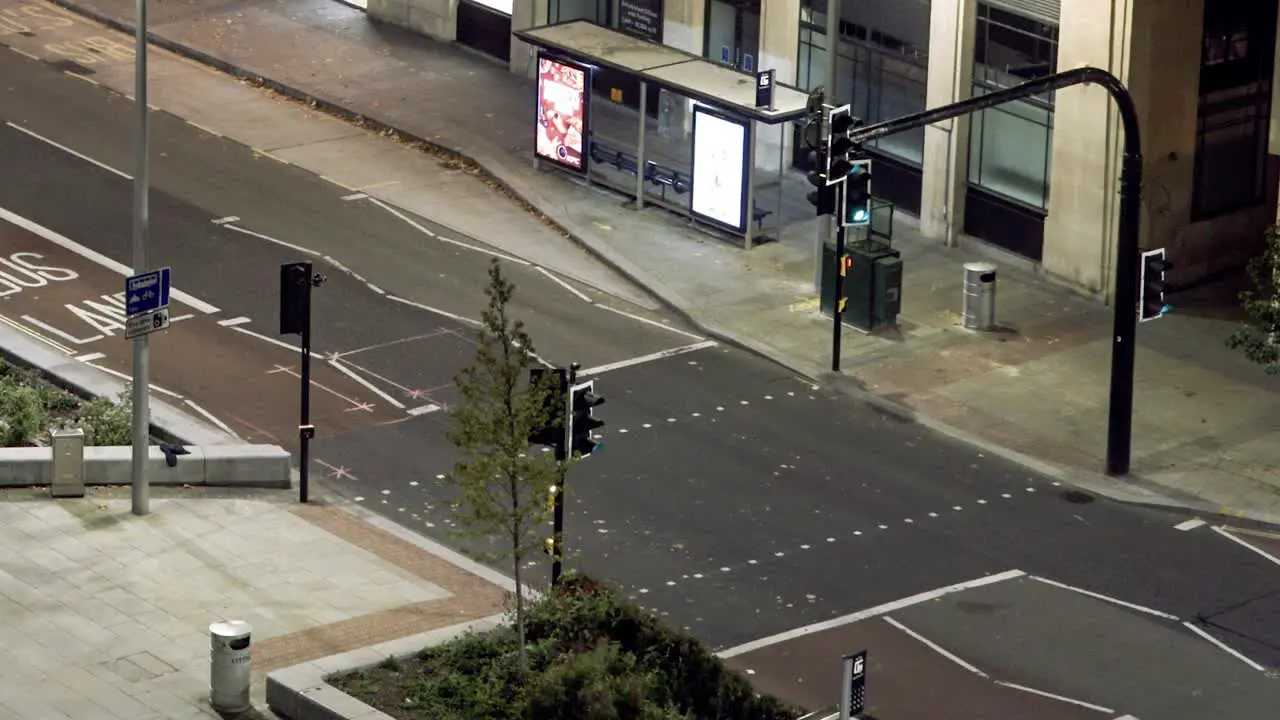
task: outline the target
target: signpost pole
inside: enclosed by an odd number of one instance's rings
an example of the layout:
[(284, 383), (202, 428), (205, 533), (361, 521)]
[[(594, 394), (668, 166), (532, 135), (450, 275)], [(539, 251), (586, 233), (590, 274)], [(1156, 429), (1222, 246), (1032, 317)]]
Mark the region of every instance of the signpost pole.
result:
[(637, 153), (637, 167), (635, 187), (635, 206), (637, 210), (644, 209), (644, 184), (646, 177), (645, 143), (647, 119), (646, 111), (647, 103), (647, 83), (642, 80), (639, 84), (639, 99)]
[[(135, 108), (137, 119), (135, 146), (135, 170), (133, 187), (132, 262), (134, 275), (146, 272), (145, 236), (148, 224), (149, 154), (147, 88), (147, 37), (146, 0), (136, 0), (135, 81)], [(133, 514), (141, 516), (149, 514), (149, 488), (145, 470), (149, 454), (149, 358), (148, 335), (144, 333), (133, 338), (132, 397), (132, 460), (131, 473)]]
[(310, 383), (311, 329), (310, 306), (309, 301), (301, 334), (301, 364), (300, 379), (301, 383), (300, 404), (300, 427), (299, 444), (300, 466), (299, 498), (301, 503), (307, 503), (309, 492), (309, 443), (312, 433), (309, 418)]

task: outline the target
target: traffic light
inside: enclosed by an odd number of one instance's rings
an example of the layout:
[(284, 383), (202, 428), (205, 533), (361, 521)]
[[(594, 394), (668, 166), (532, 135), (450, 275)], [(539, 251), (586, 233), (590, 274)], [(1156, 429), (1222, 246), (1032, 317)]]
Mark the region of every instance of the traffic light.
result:
[(1165, 273), (1174, 266), (1167, 261), (1165, 248), (1144, 252), (1141, 257), (1140, 293), (1139, 302), (1139, 321), (1146, 321), (1156, 319), (1169, 311), (1171, 307), (1166, 304), (1164, 294), (1166, 290)]
[(564, 424), (565, 405), (568, 386), (568, 372), (562, 368), (530, 368), (530, 389), (545, 388), (547, 393), (543, 396), (544, 409), (543, 422), (533, 430), (529, 439), (532, 444), (548, 446), (557, 449), (557, 457), (562, 457), (565, 439)]
[(594, 394), (594, 381), (589, 381), (573, 388), (571, 397), (569, 432), (570, 442), (569, 446), (571, 456), (588, 456), (600, 446), (593, 438), (593, 431), (604, 426), (604, 422), (594, 417), (593, 412), (594, 408), (604, 403), (605, 399)]
[(856, 159), (851, 162), (850, 169), (846, 176), (841, 216), (843, 226), (859, 226), (871, 224), (871, 195), (872, 163), (871, 159)]
[(301, 334), (309, 327), (312, 281), (312, 264), (308, 262), (282, 264), (280, 276), (280, 335)]
[(851, 109), (848, 104), (831, 110), (830, 115), (827, 149), (827, 185), (840, 183), (853, 169), (853, 163), (860, 147), (849, 138), (849, 133), (861, 125), (861, 121), (851, 115)]

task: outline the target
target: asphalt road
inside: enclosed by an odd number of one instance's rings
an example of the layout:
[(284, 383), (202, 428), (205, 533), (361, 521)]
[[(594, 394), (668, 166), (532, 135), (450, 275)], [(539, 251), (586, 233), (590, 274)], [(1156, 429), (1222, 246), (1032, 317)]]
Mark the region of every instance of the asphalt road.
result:
[[(1280, 667), (1280, 627), (1275, 617), (1280, 565), (1204, 528), (1183, 532), (1172, 527), (1184, 518), (1104, 502), (1071, 503), (1061, 488), (1016, 466), (792, 377), (771, 363), (716, 346), (610, 369), (610, 365), (688, 346), (698, 339), (656, 325), (665, 319), (516, 262), (505, 263), (518, 288), (516, 302), (542, 357), (560, 365), (575, 360), (598, 373), (606, 448), (577, 467), (569, 482), (569, 542), (575, 564), (616, 581), (630, 595), (721, 648), (934, 588), (1015, 568), (1189, 619), (1205, 613), (1227, 618), (1210, 632), (1263, 664)], [(239, 377), (273, 374), (287, 349), (274, 344), (279, 264), (329, 255), (353, 273), (331, 270), (329, 282), (316, 292), (314, 345), (339, 395), (373, 407), (374, 422), (328, 422), (313, 450), (330, 489), (415, 530), (451, 539), (446, 490), (439, 480), (454, 457), (445, 436), (452, 378), (470, 356), (468, 318), (478, 317), (489, 253), (431, 240), (429, 220), (401, 217), (301, 170), (268, 160), (162, 113), (153, 113), (152, 266), (173, 266), (175, 286), (219, 310), (181, 323), (155, 341), (187, 360), (157, 367), (156, 384), (171, 383), (241, 433), (261, 431), (292, 448), (288, 413), (238, 412)], [(129, 102), (16, 54), (0, 52), (0, 123), (0, 137), (0, 206), (119, 263), (129, 262)], [(67, 304), (52, 294), (8, 314), (43, 317)], [(245, 341), (232, 364), (215, 372), (210, 346)], [(281, 371), (272, 382), (267, 406), (289, 407), (293, 401)], [(1184, 673), (1153, 647), (1142, 659), (1173, 679)], [(1031, 600), (1015, 599), (1043, 628), (1059, 620)], [(76, 290), (83, 299), (116, 292), (105, 277)], [(642, 321), (583, 301), (578, 293), (650, 321)], [(1014, 664), (1021, 650), (1005, 646), (992, 651)], [(1231, 665), (1239, 660), (1218, 652), (1204, 661)], [(330, 415), (349, 410), (334, 396)]]

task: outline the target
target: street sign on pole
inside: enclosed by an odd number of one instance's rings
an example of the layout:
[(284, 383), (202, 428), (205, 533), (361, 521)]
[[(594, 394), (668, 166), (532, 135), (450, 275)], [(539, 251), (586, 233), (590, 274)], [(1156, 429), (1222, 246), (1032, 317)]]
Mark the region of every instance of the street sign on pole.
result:
[(126, 321), (125, 338), (130, 339), (147, 335), (153, 332), (171, 327), (170, 312), (168, 308), (162, 308), (152, 311), (128, 317)]
[(143, 273), (126, 278), (125, 295), (126, 315), (130, 317), (168, 307), (170, 291), (170, 268), (166, 267), (160, 269)]
[(843, 657), (843, 665), (840, 710), (840, 720), (850, 720), (865, 711), (865, 694), (867, 650), (854, 654)]

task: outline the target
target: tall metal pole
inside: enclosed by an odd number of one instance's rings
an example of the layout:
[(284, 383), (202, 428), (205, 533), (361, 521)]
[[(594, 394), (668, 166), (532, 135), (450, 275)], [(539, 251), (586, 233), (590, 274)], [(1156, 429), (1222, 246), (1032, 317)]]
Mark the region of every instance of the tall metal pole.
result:
[(1130, 470), (1138, 294), (1138, 266), (1140, 251), (1141, 192), (1144, 172), (1139, 120), (1131, 94), (1117, 77), (1100, 68), (1084, 67), (1066, 71), (1001, 90), (861, 128), (850, 133), (850, 139), (858, 143), (968, 114), (1008, 102), (1080, 84), (1099, 84), (1107, 90), (1118, 108), (1124, 134), (1116, 258), (1116, 290), (1113, 309), (1114, 316), (1106, 462), (1106, 473), (1120, 477)]
[(564, 405), (566, 414), (562, 424), (562, 432), (559, 436), (560, 440), (555, 449), (556, 457), (560, 470), (556, 492), (553, 501), (553, 559), (551, 581), (553, 587), (558, 586), (562, 573), (564, 522), (565, 483), (567, 476), (567, 461), (572, 450), (572, 445), (573, 387), (576, 382), (576, 374), (580, 367), (579, 363), (572, 363), (568, 369)]
[[(841, 0), (827, 0), (827, 12), (825, 25), (827, 56), (826, 91), (826, 102), (834, 106), (840, 105), (837, 91), (840, 41), (839, 34), (841, 11)], [(822, 286), (822, 261), (824, 246), (833, 229), (831, 216), (824, 216), (819, 219), (817, 235), (814, 248), (814, 289), (820, 291)]]
[[(149, 161), (149, 143), (147, 91), (147, 33), (146, 0), (136, 0), (135, 79), (135, 107), (137, 118), (135, 145), (135, 169), (133, 187), (132, 261), (133, 273), (137, 275), (147, 271), (145, 244), (148, 221)], [(143, 334), (133, 338), (132, 399), (132, 512), (136, 515), (149, 515), (149, 487), (146, 475), (146, 467), (149, 456), (149, 356), (148, 335)]]
[(299, 501), (307, 504), (309, 496), (309, 443), (314, 431), (309, 419), (310, 409), (310, 387), (311, 327), (310, 297), (312, 278), (308, 271), (306, 291), (308, 297), (301, 336), (301, 347), (299, 449), (300, 462), (299, 473)]
[[(844, 301), (844, 276), (845, 272), (844, 259), (846, 248), (846, 229), (842, 217), (836, 221), (836, 246), (835, 259), (837, 267), (834, 279), (833, 320), (832, 372), (840, 372), (843, 311)], [(837, 188), (838, 195), (837, 204), (839, 211), (843, 214), (846, 184), (842, 182)]]

